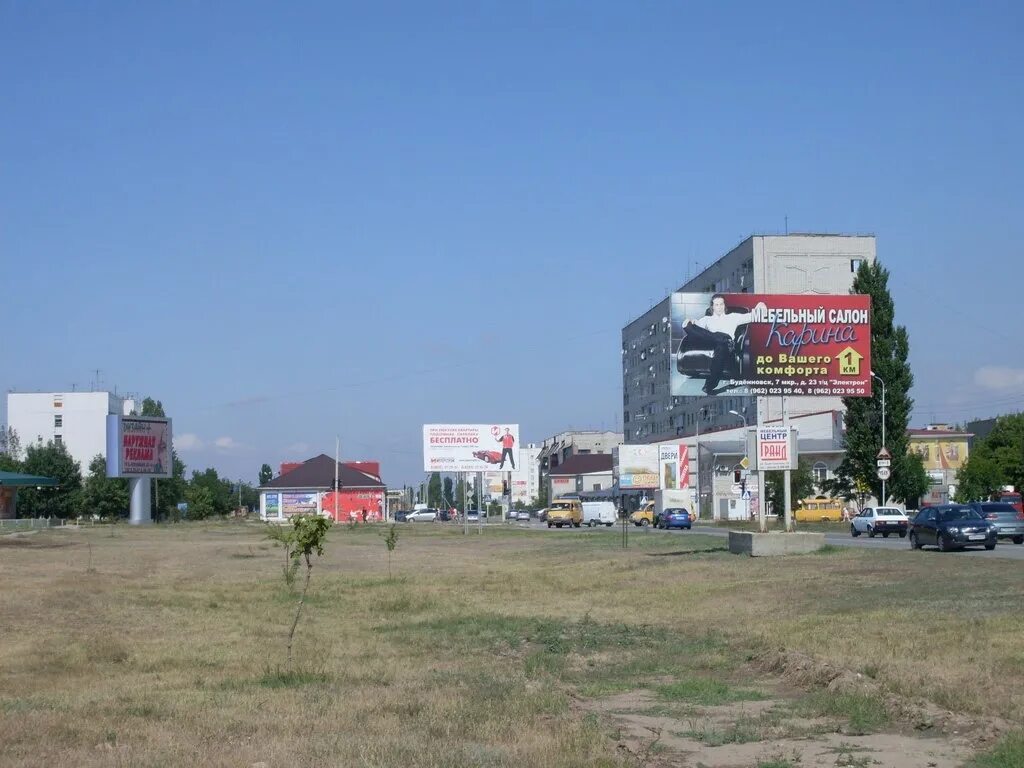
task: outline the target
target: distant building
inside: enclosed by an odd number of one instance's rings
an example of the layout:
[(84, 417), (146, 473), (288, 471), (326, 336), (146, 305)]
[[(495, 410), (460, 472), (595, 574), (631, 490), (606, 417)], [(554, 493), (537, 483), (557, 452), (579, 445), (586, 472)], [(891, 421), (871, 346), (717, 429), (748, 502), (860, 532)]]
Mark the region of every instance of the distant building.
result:
[(613, 456), (609, 454), (598, 454), (579, 454), (571, 456), (548, 473), (548, 498), (551, 500), (569, 495), (610, 489), (614, 483), (613, 470)]
[[(380, 476), (379, 462), (342, 462), (336, 464), (334, 459), (323, 453), (296, 466), (289, 464), (290, 469), (259, 488), (261, 518), (268, 521), (283, 521), (297, 514), (314, 514), (328, 516), (339, 522), (363, 521), (376, 521), (388, 518), (387, 489)], [(335, 477), (338, 477), (338, 489), (334, 489)]]
[[(750, 425), (757, 421), (756, 400), (753, 396), (679, 397), (671, 396), (670, 301), (667, 297), (622, 328), (623, 432), (627, 443), (651, 443), (696, 433), (699, 412), (708, 420), (700, 429), (734, 425), (744, 420)], [(876, 250), (875, 236), (808, 234), (748, 237), (679, 288), (679, 292), (706, 293), (819, 294), (848, 294), (861, 262), (874, 262)], [(790, 416), (843, 409), (840, 397), (789, 397)], [(763, 420), (781, 418), (780, 398), (765, 397)]]
[[(511, 476), (511, 493), (513, 506), (517, 503), (528, 504), (539, 496), (540, 478), (538, 459), (541, 449), (533, 443), (519, 449), (516, 470), (512, 472), (493, 471), (484, 473), (485, 486), (487, 494), (496, 501), (504, 496), (504, 483)], [(457, 504), (461, 506), (461, 500), (456, 500)]]
[(956, 493), (956, 473), (967, 460), (973, 434), (945, 424), (934, 424), (926, 427), (907, 430), (909, 440), (908, 451), (921, 456), (925, 470), (931, 482), (930, 488), (921, 499), (921, 504), (935, 504), (948, 503)]
[(8, 424), (17, 434), (23, 450), (37, 442), (45, 443), (52, 441), (64, 444), (70, 454), (80, 465), (83, 477), (88, 475), (89, 464), (96, 455), (106, 456), (106, 417), (111, 414), (129, 415), (134, 411), (135, 401), (106, 391), (89, 392), (9, 393), (7, 397), (7, 410)]

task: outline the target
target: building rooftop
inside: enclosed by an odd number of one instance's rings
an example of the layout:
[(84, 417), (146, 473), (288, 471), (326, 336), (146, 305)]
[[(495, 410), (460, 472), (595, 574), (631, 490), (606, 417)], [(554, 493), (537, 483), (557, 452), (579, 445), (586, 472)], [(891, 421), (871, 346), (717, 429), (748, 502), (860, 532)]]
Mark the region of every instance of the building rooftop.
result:
[[(266, 489), (283, 488), (318, 488), (329, 489), (333, 487), (336, 468), (334, 459), (323, 453), (304, 462), (299, 466), (277, 477), (261, 487)], [(357, 470), (342, 463), (337, 463), (337, 475), (341, 488), (386, 488), (379, 476)]]

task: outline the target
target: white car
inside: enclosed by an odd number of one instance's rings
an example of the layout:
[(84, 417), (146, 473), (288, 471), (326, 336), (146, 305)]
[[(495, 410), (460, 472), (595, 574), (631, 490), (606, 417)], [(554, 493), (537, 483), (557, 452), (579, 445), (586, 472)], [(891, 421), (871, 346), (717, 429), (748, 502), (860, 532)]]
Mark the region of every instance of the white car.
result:
[(529, 511), (525, 510), (521, 510), (516, 513), (516, 520), (530, 522), (530, 515)]
[(432, 522), (437, 520), (437, 510), (432, 508), (428, 508), (426, 509), (420, 509), (409, 513), (406, 517), (406, 522), (420, 522), (425, 521)]
[(909, 520), (906, 514), (897, 507), (867, 507), (852, 519), (850, 528), (852, 537), (858, 537), (863, 533), (871, 537), (880, 533), (884, 538), (888, 538), (891, 533), (897, 533), (902, 539), (908, 535)]

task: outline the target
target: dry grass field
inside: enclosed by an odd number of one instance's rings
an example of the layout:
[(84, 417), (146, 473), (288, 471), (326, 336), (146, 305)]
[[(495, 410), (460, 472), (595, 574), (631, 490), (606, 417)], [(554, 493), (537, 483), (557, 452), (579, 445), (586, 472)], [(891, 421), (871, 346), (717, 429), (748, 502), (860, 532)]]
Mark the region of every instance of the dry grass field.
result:
[(1024, 572), (1018, 562), (905, 551), (831, 549), (815, 555), (765, 560), (728, 555), (722, 539), (691, 534), (633, 535), (624, 551), (617, 533), (488, 528), (482, 536), (439, 525), (402, 525), (389, 579), (382, 527), (334, 528), (314, 569), (309, 599), (296, 638), (297, 668), (285, 666), (285, 640), (296, 598), (280, 576), (283, 556), (256, 523), (221, 523), (132, 528), (117, 526), (0, 536), (0, 766), (444, 766), (762, 766), (1024, 766), (1024, 635)]

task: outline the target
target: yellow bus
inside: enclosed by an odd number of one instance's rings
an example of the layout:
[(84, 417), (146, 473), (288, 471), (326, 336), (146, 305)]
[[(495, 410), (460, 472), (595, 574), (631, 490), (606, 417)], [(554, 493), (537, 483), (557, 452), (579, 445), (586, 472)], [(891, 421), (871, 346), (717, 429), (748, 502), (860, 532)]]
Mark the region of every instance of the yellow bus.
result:
[(830, 498), (820, 497), (801, 500), (794, 514), (794, 519), (798, 522), (840, 522), (843, 518), (843, 503), (839, 500)]

